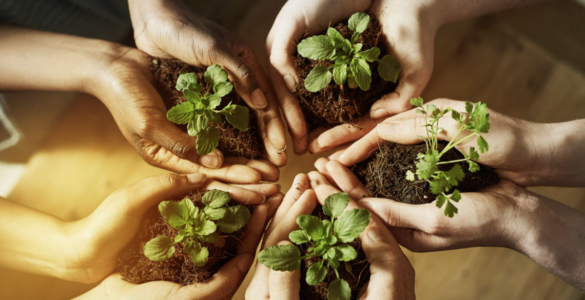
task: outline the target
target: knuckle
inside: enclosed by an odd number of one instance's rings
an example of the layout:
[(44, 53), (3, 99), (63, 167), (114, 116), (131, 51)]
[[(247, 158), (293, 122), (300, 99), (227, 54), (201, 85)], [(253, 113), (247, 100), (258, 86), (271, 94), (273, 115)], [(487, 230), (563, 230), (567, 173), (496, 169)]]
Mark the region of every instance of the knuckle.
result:
[(176, 186), (181, 182), (179, 175), (170, 173), (159, 177), (158, 178), (160, 185), (164, 188), (168, 188)]
[(237, 74), (240, 79), (249, 83), (255, 82), (256, 78), (255, 73), (252, 69), (243, 62), (241, 62), (237, 68)]
[(186, 159), (195, 151), (195, 147), (192, 145), (181, 142), (176, 142), (171, 148), (171, 150), (175, 155), (181, 159)]

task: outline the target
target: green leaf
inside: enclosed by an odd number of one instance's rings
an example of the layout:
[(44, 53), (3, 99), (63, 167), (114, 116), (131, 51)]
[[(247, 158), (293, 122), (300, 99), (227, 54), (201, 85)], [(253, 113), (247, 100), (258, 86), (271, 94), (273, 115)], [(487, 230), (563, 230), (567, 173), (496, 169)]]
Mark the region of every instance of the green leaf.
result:
[(298, 245), (301, 244), (306, 243), (310, 241), (310, 236), (303, 230), (296, 230), (289, 233), (289, 239), (294, 243)]
[(446, 204), (444, 211), (445, 216), (452, 218), (458, 211), (457, 207), (454, 206), (451, 202), (447, 201)]
[(168, 110), (167, 115), (167, 119), (172, 122), (176, 124), (186, 124), (191, 121), (192, 121), (195, 115), (195, 107), (193, 103), (188, 102), (184, 102), (177, 105)]
[(370, 87), (371, 81), (371, 72), (369, 64), (363, 59), (359, 58), (354, 58), (350, 65), (350, 69), (355, 78), (355, 79), (359, 86), (363, 91), (367, 91)]
[(301, 263), (301, 252), (296, 246), (292, 245), (276, 245), (262, 250), (258, 255), (258, 261), (267, 267), (273, 270), (282, 271), (292, 271), (300, 269)]
[(306, 281), (310, 286), (314, 286), (324, 281), (327, 274), (327, 268), (323, 266), (323, 262), (316, 262), (311, 265), (307, 271), (306, 276)]
[(347, 271), (348, 272), (352, 272), (352, 268), (353, 269), (350, 263), (346, 262), (344, 264)]
[(343, 56), (339, 56), (339, 57), (335, 62), (335, 66), (343, 64), (347, 64), (346, 65), (350, 63), (352, 59), (349, 56), (345, 55), (341, 55)]
[(352, 35), (351, 40), (351, 44), (355, 44), (357, 41), (360, 35), (360, 33), (358, 32), (354, 32)]
[(201, 103), (201, 98), (199, 92), (197, 92), (189, 90), (185, 90), (184, 89), (183, 94), (190, 104), (191, 103), (195, 104), (196, 111), (197, 110), (202, 108)]
[(459, 164), (455, 164), (450, 170), (446, 171), (439, 172), (436, 177), (430, 181), (430, 188), (432, 193), (437, 195), (443, 192), (447, 192), (454, 186), (458, 185), (458, 182), (462, 180), (465, 174), (462, 168)]
[(459, 190), (456, 189), (451, 195), (450, 198), (451, 199), (456, 202), (460, 202), (458, 201), (461, 200), (461, 195), (459, 191)]
[(486, 140), (481, 136), (480, 135), (477, 139), (477, 143), (480, 151), (482, 154), (488, 151), (489, 150), (489, 146)]
[(333, 77), (336, 84), (341, 85), (345, 84), (346, 80), (347, 80), (348, 66), (345, 64), (340, 64), (338, 65), (336, 64), (333, 71)]
[(220, 124), (222, 123), (221, 115), (211, 110), (205, 110), (205, 116), (212, 122), (219, 125)]
[(465, 101), (465, 107), (466, 111), (468, 114), (472, 114), (473, 110), (473, 104), (471, 102), (467, 101)]
[(174, 241), (175, 244), (178, 243), (184, 242), (187, 238), (188, 237), (180, 234), (179, 234), (175, 236)]
[(386, 55), (381, 59), (379, 61), (378, 72), (384, 80), (396, 83), (400, 74), (401, 70), (401, 66), (399, 62), (395, 58), (390, 55)]
[(323, 220), (321, 221), (323, 225), (324, 231), (325, 236), (331, 236), (333, 232), (332, 233), (333, 225), (330, 220)]
[(304, 84), (306, 89), (311, 92), (318, 92), (324, 88), (330, 83), (332, 76), (331, 71), (330, 73), (327, 66), (318, 65), (308, 74), (305, 80)]
[(323, 225), (319, 217), (314, 216), (310, 215), (299, 215), (296, 221), (300, 228), (304, 230), (314, 241), (318, 241), (324, 239), (325, 237)]
[(215, 220), (213, 221), (219, 220), (225, 217), (227, 209), (223, 207), (217, 208), (212, 208), (208, 206), (206, 206), (203, 210), (209, 220)]
[(195, 250), (196, 244), (197, 243), (190, 240), (186, 242), (183, 247), (183, 253), (188, 255)]
[(191, 256), (191, 260), (194, 265), (200, 267), (205, 265), (207, 261), (208, 255), (209, 257), (209, 252), (207, 247), (203, 247), (198, 243), (196, 247), (194, 249), (190, 254)]
[(199, 240), (203, 242), (212, 243), (216, 243), (219, 239), (219, 232), (217, 231), (213, 233), (205, 236), (199, 236)]
[(457, 122), (459, 123), (461, 122), (460, 119), (460, 113), (457, 111), (453, 110), (451, 114), (452, 118), (453, 119)]
[(364, 32), (368, 27), (370, 20), (370, 16), (367, 14), (362, 12), (358, 12), (358, 13), (353, 14), (348, 21), (348, 26), (350, 30), (360, 33)]
[(469, 171), (472, 172), (476, 172), (480, 170), (480, 168), (478, 164), (472, 161), (468, 161), (469, 167)]
[(325, 240), (328, 245), (334, 245), (336, 244), (338, 240), (336, 236), (334, 235), (327, 235), (325, 239)]
[(168, 259), (172, 257), (175, 251), (173, 239), (167, 236), (159, 236), (154, 238), (145, 244), (144, 249), (144, 254), (149, 260), (154, 261), (162, 261)]
[(339, 267), (340, 263), (337, 259), (333, 258), (328, 261), (328, 266), (333, 268), (336, 269)]
[(223, 97), (227, 95), (233, 90), (233, 84), (230, 82), (226, 81), (224, 82), (220, 82), (215, 84), (213, 88), (214, 91), (217, 96), (222, 97)]
[(196, 228), (195, 233), (201, 236), (209, 235), (210, 234), (214, 233), (217, 229), (217, 225), (212, 221), (208, 220), (204, 220), (200, 225), (200, 227)]
[(414, 106), (423, 108), (423, 98), (419, 97), (415, 98), (411, 98), (410, 100), (410, 104)]
[(246, 131), (249, 125), (249, 111), (248, 107), (237, 105), (228, 113), (225, 113), (226, 120), (232, 125), (241, 131)]
[(176, 85), (176, 89), (180, 91), (182, 91), (189, 88), (189, 84), (193, 83), (197, 83), (198, 79), (195, 73), (183, 73), (178, 77)]
[(202, 156), (206, 155), (210, 153), (218, 146), (219, 142), (219, 130), (215, 127), (209, 127), (204, 130), (200, 131), (197, 136), (196, 143), (196, 149), (198, 154)]
[(207, 206), (211, 207), (212, 208), (218, 208), (223, 207), (228, 204), (231, 200), (231, 197), (230, 197), (228, 192), (223, 191), (219, 190), (210, 190), (212, 191), (208, 191), (203, 195), (202, 200), (202, 202)]
[(222, 69), (222, 67), (216, 64), (213, 65), (209, 67), (208, 67), (204, 75), (205, 82), (212, 87), (221, 82), (226, 82), (228, 77), (228, 75), (226, 71)]
[(199, 116), (195, 116), (195, 121), (189, 122), (187, 127), (188, 133), (191, 136), (196, 136), (203, 130), (204, 130), (209, 127), (209, 121), (205, 115), (201, 115)]
[(334, 223), (334, 230), (336, 233), (339, 240), (344, 243), (348, 243), (352, 242), (356, 238), (357, 238), (369, 223), (370, 219), (370, 212), (365, 209), (353, 209), (343, 213)]
[(357, 53), (362, 49), (363, 45), (362, 43), (357, 43), (359, 44), (355, 44), (353, 47), (353, 52), (356, 53)]
[(477, 161), (479, 160), (479, 152), (478, 154), (474, 147), (470, 147), (469, 154), (469, 159), (471, 159)]
[(353, 49), (352, 44), (349, 40), (344, 40), (344, 45), (343, 43), (342, 49), (344, 52), (348, 53)]
[(360, 52), (360, 56), (366, 60), (366, 61), (371, 62), (377, 61), (380, 54), (380, 49), (377, 47), (373, 47), (373, 48), (366, 50), (361, 53)]
[(420, 179), (425, 180), (429, 180), (434, 173), (438, 170), (437, 164), (438, 150), (428, 150), (422, 159), (420, 159), (416, 164), (417, 169), (416, 173)]
[(335, 28), (329, 27), (331, 28), (328, 28), (327, 34), (330, 40), (336, 48), (341, 48), (343, 45), (345, 39)]
[(180, 202), (180, 204), (182, 207), (187, 209), (189, 218), (193, 218), (197, 216), (199, 212), (199, 208), (194, 205), (190, 198), (186, 197)]
[(350, 261), (356, 259), (358, 254), (356, 250), (350, 245), (346, 244), (343, 244), (336, 247), (336, 248), (341, 254), (341, 256), (336, 258), (340, 261)]
[(350, 300), (351, 298), (351, 289), (348, 283), (343, 279), (339, 279), (332, 281), (329, 285), (327, 295), (327, 299), (330, 300)]
[(436, 206), (439, 208), (441, 208), (448, 199), (445, 195), (441, 193), (442, 194), (437, 195), (436, 202)]
[[(221, 96), (220, 96), (216, 94), (215, 95), (211, 95), (207, 96), (207, 108), (211, 110), (215, 110), (214, 109), (221, 104)], [(228, 82), (224, 82), (222, 83), (218, 83), (218, 85), (226, 84), (227, 83), (232, 84)], [(220, 123), (221, 121), (221, 119), (216, 119), (217, 122), (215, 123)]]
[(348, 86), (353, 89), (359, 86), (358, 85), (358, 84), (355, 79), (353, 75), (352, 74), (348, 74)]
[(163, 201), (158, 206), (161, 216), (174, 228), (178, 230), (183, 228), (188, 222), (190, 218), (190, 213), (188, 207), (184, 207), (180, 202), (174, 201)]
[(336, 218), (342, 215), (350, 200), (348, 193), (336, 193), (331, 195), (326, 198), (323, 206), (323, 210), (324, 214), (333, 218)]
[(328, 243), (327, 243), (324, 241), (323, 241), (316, 247), (315, 248), (314, 252), (316, 256), (320, 256), (324, 255), (327, 251), (329, 247)]
[(237, 206), (232, 206), (227, 209), (225, 217), (217, 222), (217, 225), (223, 233), (232, 233), (238, 231), (246, 225), (250, 218), (250, 213), (249, 209), (241, 205), (235, 205)]
[(322, 35), (314, 36), (305, 39), (299, 43), (297, 49), (300, 55), (306, 58), (314, 60), (326, 60), (331, 58), (335, 53), (335, 47), (332, 41), (329, 37)]
[(412, 173), (409, 169), (406, 173), (406, 179), (410, 181), (415, 181), (415, 178), (414, 173)]

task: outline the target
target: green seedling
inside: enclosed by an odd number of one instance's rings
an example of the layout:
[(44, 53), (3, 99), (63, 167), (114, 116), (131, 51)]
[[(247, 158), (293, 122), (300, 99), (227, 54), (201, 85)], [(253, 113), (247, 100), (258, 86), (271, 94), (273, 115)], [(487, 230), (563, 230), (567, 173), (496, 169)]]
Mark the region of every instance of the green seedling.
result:
[[(314, 60), (328, 60), (332, 62), (331, 66), (318, 65), (308, 74), (304, 84), (306, 89), (311, 92), (317, 92), (325, 88), (331, 82), (332, 76), (336, 84), (343, 85), (347, 82), (351, 89), (358, 87), (362, 90), (366, 91), (370, 88), (372, 72), (368, 63), (378, 61), (378, 72), (383, 79), (387, 81), (396, 82), (401, 70), (400, 63), (389, 54), (379, 59), (381, 51), (377, 46), (369, 49), (363, 49), (363, 43), (356, 43), (360, 35), (367, 29), (370, 22), (370, 15), (360, 12), (352, 15), (348, 22), (348, 27), (353, 33), (350, 40), (346, 39), (334, 28), (329, 28), (326, 35), (313, 36), (301, 41), (298, 46), (298, 51), (301, 56)], [(329, 71), (333, 68), (333, 74)]]
[[(425, 141), (427, 148), (426, 154), (419, 153), (417, 156), (416, 173), (418, 180), (426, 180), (430, 185), (431, 192), (437, 196), (436, 204), (438, 208), (444, 207), (445, 216), (453, 217), (458, 211), (457, 207), (450, 201), (457, 202), (462, 198), (458, 189), (454, 189), (450, 196), (446, 194), (462, 180), (465, 175), (464, 170), (458, 162), (468, 162), (470, 172), (477, 172), (481, 167), (475, 162), (479, 161), (479, 154), (474, 147), (470, 147), (468, 154), (461, 149), (464, 159), (448, 161), (440, 161), (441, 157), (450, 150), (463, 142), (476, 137), (479, 150), (483, 154), (489, 150), (488, 142), (480, 134), (488, 133), (490, 128), (489, 117), (486, 104), (479, 102), (474, 105), (466, 100), (465, 104), (466, 114), (462, 114), (449, 107), (439, 109), (434, 105), (430, 104), (423, 108), (423, 99), (419, 97), (409, 100), (412, 105), (418, 107), (415, 112), (424, 114), (425, 120), (426, 137), (418, 135), (418, 138)], [(438, 150), (438, 134), (445, 130), (439, 126), (439, 120), (450, 112), (451, 116), (458, 124), (458, 130), (450, 141), (440, 153)], [(444, 164), (455, 164), (449, 171), (440, 171), (439, 166)], [(411, 181), (415, 181), (415, 173), (407, 171), (406, 178)], [(469, 134), (460, 137), (460, 133), (469, 130)]]
[(307, 270), (306, 281), (309, 285), (314, 286), (324, 281), (328, 272), (328, 268), (332, 268), (335, 272), (337, 279), (329, 283), (327, 296), (329, 300), (349, 300), (351, 296), (351, 290), (347, 281), (341, 278), (337, 270), (343, 261), (346, 269), (351, 272), (351, 266), (348, 262), (354, 260), (358, 255), (357, 251), (350, 245), (364, 230), (370, 221), (370, 211), (363, 209), (354, 209), (343, 212), (349, 201), (348, 193), (338, 193), (329, 196), (325, 201), (323, 208), (324, 215), (331, 216), (331, 220), (322, 220), (315, 216), (309, 215), (302, 215), (297, 218), (297, 223), (301, 229), (293, 231), (289, 234), (289, 239), (297, 245), (308, 244), (308, 254), (302, 256), (298, 247), (294, 245), (276, 245), (263, 250), (259, 253), (258, 261), (271, 269), (281, 271), (293, 271), (300, 268), (302, 260), (315, 256), (321, 257), (321, 261), (312, 264)]
[(201, 243), (216, 243), (219, 238), (219, 231), (226, 233), (233, 233), (244, 227), (250, 218), (250, 211), (245, 207), (240, 205), (232, 206), (227, 206), (231, 199), (227, 192), (213, 190), (205, 193), (202, 199), (204, 207), (200, 209), (188, 198), (179, 201), (164, 201), (160, 203), (158, 208), (163, 218), (174, 228), (180, 232), (174, 239), (168, 236), (158, 236), (145, 244), (144, 251), (145, 256), (152, 261), (163, 261), (172, 257), (175, 252), (175, 245), (182, 244), (182, 252), (191, 256), (191, 260), (195, 266), (202, 266), (206, 263), (209, 253), (208, 249)]
[(198, 76), (194, 73), (181, 73), (177, 81), (176, 89), (182, 92), (188, 102), (181, 103), (171, 108), (167, 113), (167, 119), (176, 124), (187, 124), (188, 135), (197, 137), (196, 144), (196, 150), (199, 155), (206, 155), (212, 152), (219, 144), (219, 131), (216, 127), (210, 126), (210, 122), (218, 125), (222, 123), (221, 115), (223, 115), (229, 123), (241, 131), (245, 131), (248, 127), (249, 123), (249, 109), (244, 106), (237, 105), (230, 103), (220, 110), (215, 110), (222, 103), (222, 98), (230, 93), (233, 89), (233, 84), (228, 81), (228, 73), (218, 65), (213, 65), (208, 68), (204, 75), (204, 79), (208, 86), (208, 90), (204, 91), (202, 87), (198, 82)]

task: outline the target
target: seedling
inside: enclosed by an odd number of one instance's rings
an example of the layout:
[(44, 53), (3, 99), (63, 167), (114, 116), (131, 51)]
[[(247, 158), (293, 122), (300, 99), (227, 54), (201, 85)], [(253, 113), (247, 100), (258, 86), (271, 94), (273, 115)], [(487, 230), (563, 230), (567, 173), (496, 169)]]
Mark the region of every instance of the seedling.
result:
[[(370, 15), (360, 12), (352, 15), (348, 22), (348, 27), (353, 33), (350, 40), (346, 39), (334, 28), (328, 28), (327, 35), (312, 36), (302, 41), (298, 46), (298, 51), (301, 56), (314, 60), (328, 60), (332, 62), (331, 66), (317, 65), (307, 76), (305, 80), (305, 88), (311, 92), (318, 92), (327, 86), (333, 77), (336, 84), (343, 85), (346, 81), (351, 89), (358, 87), (365, 92), (370, 88), (372, 72), (368, 63), (376, 61), (379, 63), (377, 70), (382, 78), (387, 81), (396, 82), (401, 70), (400, 63), (393, 57), (387, 54), (379, 60), (380, 50), (377, 46), (363, 51), (363, 43), (356, 43), (360, 35), (367, 29), (370, 22)], [(329, 71), (333, 68), (333, 74)]]
[[(477, 145), (482, 154), (490, 150), (487, 142), (480, 134), (488, 133), (490, 128), (489, 117), (486, 104), (479, 102), (474, 105), (466, 100), (465, 105), (467, 114), (461, 114), (449, 107), (442, 109), (430, 104), (423, 108), (423, 99), (419, 97), (409, 100), (412, 105), (418, 107), (415, 112), (424, 114), (425, 118), (426, 138), (419, 135), (418, 138), (425, 141), (427, 148), (426, 154), (419, 153), (417, 156), (416, 171), (417, 179), (427, 181), (430, 185), (431, 192), (437, 196), (436, 204), (438, 208), (444, 207), (444, 215), (452, 217), (459, 211), (451, 201), (458, 202), (461, 198), (459, 190), (455, 189), (451, 195), (447, 195), (451, 188), (458, 185), (465, 175), (463, 168), (457, 162), (468, 162), (470, 172), (477, 172), (480, 168), (476, 162), (479, 158), (479, 154), (474, 147), (469, 147), (469, 155), (462, 151), (464, 158), (450, 161), (440, 161), (441, 157), (451, 149), (469, 139), (477, 137)], [(459, 125), (458, 130), (450, 141), (440, 153), (438, 150), (438, 134), (444, 130), (439, 125), (439, 120), (451, 111), (451, 116)], [(439, 171), (439, 164), (456, 164), (448, 171)], [(408, 170), (405, 177), (411, 181), (415, 181), (415, 174)], [(471, 131), (468, 135), (458, 138), (464, 130)]]
[(302, 215), (297, 218), (297, 223), (301, 229), (289, 233), (289, 240), (298, 245), (309, 243), (308, 254), (302, 256), (298, 247), (294, 245), (276, 245), (263, 250), (259, 253), (258, 261), (271, 269), (281, 271), (293, 271), (300, 268), (302, 260), (315, 256), (321, 257), (321, 261), (312, 264), (307, 271), (306, 281), (311, 287), (324, 281), (328, 272), (328, 268), (332, 268), (335, 272), (337, 279), (329, 284), (327, 297), (331, 300), (336, 299), (350, 300), (351, 290), (347, 281), (341, 278), (337, 270), (341, 263), (344, 262), (346, 269), (351, 272), (351, 266), (348, 262), (354, 260), (358, 255), (357, 251), (350, 245), (364, 230), (370, 220), (370, 211), (363, 209), (354, 209), (344, 212), (349, 200), (348, 193), (338, 193), (329, 196), (325, 201), (323, 208), (324, 214), (331, 217), (331, 221), (327, 220), (320, 220), (317, 216), (307, 215)]
[(159, 210), (164, 219), (174, 228), (180, 231), (174, 239), (168, 236), (158, 236), (145, 244), (144, 251), (145, 256), (152, 261), (162, 261), (171, 258), (175, 252), (175, 244), (183, 243), (183, 253), (190, 255), (194, 266), (204, 266), (209, 255), (208, 249), (201, 243), (216, 243), (220, 237), (217, 229), (224, 233), (233, 233), (244, 227), (250, 218), (250, 212), (246, 207), (239, 205), (226, 207), (231, 199), (227, 192), (214, 190), (206, 192), (202, 198), (202, 202), (205, 206), (201, 209), (195, 206), (190, 199), (186, 198), (179, 202), (175, 201), (164, 201), (159, 204)]
[(216, 127), (210, 126), (210, 122), (218, 125), (222, 123), (221, 115), (223, 115), (229, 123), (241, 131), (245, 131), (249, 124), (249, 111), (247, 107), (233, 104), (231, 102), (221, 110), (215, 110), (221, 103), (223, 97), (229, 94), (233, 88), (233, 84), (227, 80), (227, 72), (218, 65), (213, 65), (208, 68), (204, 75), (204, 79), (208, 86), (208, 90), (204, 91), (202, 87), (198, 82), (197, 74), (193, 73), (181, 73), (177, 81), (176, 89), (182, 92), (188, 102), (181, 103), (171, 108), (167, 113), (167, 119), (176, 124), (187, 124), (188, 135), (197, 137), (196, 144), (196, 150), (199, 155), (206, 155), (212, 152), (219, 144), (219, 131)]

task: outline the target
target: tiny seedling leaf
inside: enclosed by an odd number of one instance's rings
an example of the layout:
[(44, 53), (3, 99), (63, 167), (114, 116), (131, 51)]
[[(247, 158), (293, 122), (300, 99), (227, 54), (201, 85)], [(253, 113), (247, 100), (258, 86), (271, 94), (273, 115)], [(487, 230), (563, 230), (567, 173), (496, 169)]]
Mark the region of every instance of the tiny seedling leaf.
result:
[(336, 218), (342, 215), (349, 202), (349, 195), (346, 193), (336, 193), (327, 197), (325, 201), (323, 206), (323, 210), (324, 214), (333, 218)]
[(367, 91), (370, 87), (371, 83), (371, 72), (369, 64), (363, 59), (359, 58), (354, 58), (350, 65), (350, 69), (358, 85), (363, 91)]
[(306, 243), (310, 241), (310, 236), (303, 230), (296, 230), (289, 233), (289, 239), (294, 243), (298, 245), (301, 244)]
[(175, 252), (174, 243), (173, 239), (167, 236), (158, 236), (145, 244), (144, 249), (144, 254), (149, 260), (154, 261), (162, 261), (168, 259), (173, 256)]
[(346, 80), (347, 80), (348, 66), (345, 64), (336, 64), (333, 71), (333, 77), (336, 84), (341, 85), (345, 84)]
[[(225, 82), (220, 82), (215, 84), (213, 88), (214, 91), (217, 96), (222, 97), (226, 96), (227, 95), (233, 90), (233, 85), (232, 83), (228, 81), (223, 81)], [(214, 109), (215, 107), (211, 108)]]
[(178, 77), (176, 85), (176, 89), (180, 91), (182, 91), (189, 88), (189, 84), (193, 83), (197, 83), (198, 79), (195, 73), (183, 73)]
[(334, 44), (330, 38), (326, 36), (322, 35), (313, 36), (303, 40), (298, 45), (297, 49), (300, 55), (307, 58), (314, 60), (326, 60), (331, 58), (335, 53), (335, 48)]
[(191, 136), (196, 136), (203, 130), (204, 130), (209, 127), (209, 121), (205, 115), (198, 115), (200, 116), (195, 116), (195, 121), (193, 121), (189, 122), (187, 127), (188, 133)]
[(205, 82), (212, 87), (221, 82), (226, 82), (228, 78), (228, 75), (226, 71), (222, 69), (222, 67), (216, 64), (212, 65), (212, 66), (208, 67), (204, 75)]
[(221, 219), (225, 217), (226, 211), (227, 209), (223, 207), (217, 208), (212, 208), (208, 206), (206, 206), (203, 211), (207, 216), (209, 220), (213, 220), (216, 221)]
[(225, 217), (217, 222), (217, 225), (223, 233), (232, 233), (238, 231), (246, 225), (250, 218), (250, 213), (249, 209), (241, 205), (232, 206), (227, 208)]
[(323, 225), (321, 221), (318, 217), (310, 215), (301, 215), (297, 217), (297, 223), (301, 229), (302, 229), (315, 241), (321, 240), (325, 238)]
[(215, 127), (209, 127), (204, 130), (201, 130), (197, 136), (196, 145), (196, 149), (198, 154), (202, 156), (206, 155), (210, 153), (218, 146), (219, 142), (219, 130)]
[(332, 281), (329, 285), (327, 295), (327, 299), (330, 300), (350, 300), (351, 296), (351, 289), (348, 283), (343, 279), (339, 279)]
[(188, 207), (184, 207), (180, 202), (174, 201), (163, 201), (158, 206), (161, 216), (174, 228), (178, 230), (183, 228), (188, 222), (190, 218), (189, 209)]
[(370, 22), (370, 16), (367, 14), (362, 12), (358, 12), (358, 13), (353, 14), (348, 21), (348, 26), (350, 30), (360, 33), (362, 33), (367, 29)]
[(311, 92), (317, 92), (321, 90), (327, 86), (330, 82), (332, 77), (331, 73), (326, 66), (319, 65), (314, 68), (307, 76), (304, 83), (306, 89)]
[(217, 190), (210, 190), (212, 191), (208, 191), (203, 195), (202, 200), (202, 202), (207, 206), (211, 207), (212, 208), (218, 208), (223, 207), (230, 202), (231, 198), (228, 192)]
[(415, 177), (414, 173), (409, 170), (406, 173), (406, 179), (410, 181), (415, 181)]
[(301, 253), (297, 246), (291, 245), (275, 245), (262, 250), (258, 255), (258, 261), (267, 267), (273, 270), (282, 271), (292, 271), (300, 269), (301, 263)]
[(177, 105), (168, 110), (167, 115), (167, 119), (172, 122), (176, 124), (186, 124), (191, 121), (192, 121), (195, 114), (195, 107), (193, 103), (188, 102), (184, 102)]
[(380, 50), (378, 47), (374, 47), (372, 48), (364, 51), (359, 55), (366, 60), (366, 61), (371, 62), (377, 61), (380, 54)]
[(202, 248), (200, 244), (197, 244), (197, 246), (193, 248), (195, 249), (190, 253), (192, 263), (196, 266), (203, 266), (206, 264), (208, 256), (209, 256), (209, 252), (207, 247), (203, 247)]
[(330, 28), (332, 27), (328, 28), (327, 34), (329, 38), (332, 42), (335, 48), (341, 48), (343, 45), (345, 39), (344, 38), (335, 28)]
[(486, 140), (481, 136), (480, 135), (477, 139), (477, 143), (480, 151), (482, 154), (488, 151), (489, 150), (489, 146)]
[(341, 255), (336, 258), (340, 261), (349, 261), (353, 260), (357, 257), (358, 253), (357, 252), (351, 245), (347, 244), (343, 244), (336, 247), (336, 248)]
[(423, 98), (419, 97), (415, 98), (411, 98), (410, 100), (410, 104), (414, 106), (423, 108)]
[(339, 240), (344, 243), (349, 243), (359, 236), (359, 235), (365, 228), (369, 224), (370, 218), (370, 212), (365, 209), (353, 209), (343, 213), (334, 223), (334, 230), (336, 233)]
[(208, 220), (204, 220), (200, 225), (200, 227), (196, 229), (195, 233), (201, 236), (209, 235), (210, 234), (214, 233), (217, 229), (217, 225), (212, 221)]
[[(215, 109), (215, 108), (221, 104), (221, 96), (218, 94), (214, 94), (212, 95), (208, 95), (206, 101), (207, 99), (207, 108), (211, 110)], [(221, 120), (219, 117), (219, 115), (216, 116), (220, 119), (215, 119), (214, 122), (216, 124), (221, 122)], [(219, 85), (228, 84), (232, 84), (229, 82), (221, 82), (223, 83), (219, 83), (215, 86)]]
[(316, 262), (311, 265), (307, 271), (306, 277), (306, 281), (310, 286), (314, 286), (324, 281), (327, 274), (327, 268), (323, 266), (323, 262)]

